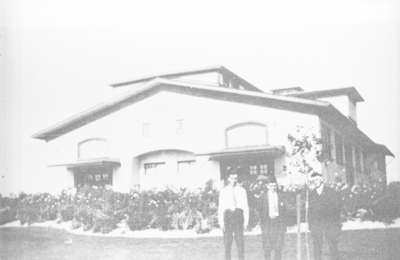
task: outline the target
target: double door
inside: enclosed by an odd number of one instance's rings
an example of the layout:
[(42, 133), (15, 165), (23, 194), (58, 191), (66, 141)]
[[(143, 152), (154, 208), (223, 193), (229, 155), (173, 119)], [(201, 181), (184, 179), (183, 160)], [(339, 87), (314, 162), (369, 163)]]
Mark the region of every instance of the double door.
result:
[(238, 174), (239, 181), (255, 181), (258, 175), (265, 175), (274, 176), (275, 173), (274, 168), (274, 162), (273, 158), (270, 158), (261, 156), (259, 157), (244, 157), (232, 158), (220, 161), (220, 167), (221, 179), (226, 179), (228, 173), (231, 169), (235, 169)]

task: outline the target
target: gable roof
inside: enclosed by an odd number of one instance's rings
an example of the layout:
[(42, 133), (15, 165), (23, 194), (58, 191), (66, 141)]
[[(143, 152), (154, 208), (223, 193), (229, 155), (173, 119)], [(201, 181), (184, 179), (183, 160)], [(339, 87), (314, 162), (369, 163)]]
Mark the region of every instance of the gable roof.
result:
[(196, 75), (211, 73), (217, 73), (223, 76), (224, 84), (228, 84), (233, 81), (240, 85), (244, 87), (244, 89), (252, 91), (263, 92), (262, 90), (256, 87), (243, 78), (223, 66), (212, 66), (208, 67), (200, 68), (175, 72), (171, 72), (154, 75), (143, 77), (128, 81), (116, 83), (110, 85), (115, 88), (139, 83), (147, 82), (158, 78), (173, 79), (177, 77)]
[(352, 122), (338, 110), (328, 102), (283, 95), (277, 95), (253, 91), (235, 89), (223, 87), (208, 86), (186, 83), (166, 79), (156, 78), (146, 83), (132, 89), (122, 95), (101, 103), (91, 108), (66, 119), (54, 125), (34, 134), (33, 138), (49, 141), (121, 109), (132, 104), (144, 99), (161, 91), (166, 91), (195, 96), (205, 97), (218, 100), (254, 105), (317, 115), (321, 118), (334, 124), (339, 125), (342, 130), (364, 145), (371, 148), (371, 150), (378, 150), (387, 155), (393, 156), (389, 149), (384, 146), (375, 143)]
[(329, 102), (310, 100), (293, 97), (288, 97), (258, 92), (219, 87), (213, 87), (179, 82), (166, 79), (157, 78), (147, 83), (132, 89), (123, 95), (101, 103), (91, 108), (66, 119), (33, 135), (33, 138), (49, 141), (82, 126), (123, 108), (131, 104), (144, 99), (160, 91), (168, 91), (182, 93), (190, 95), (207, 97), (210, 98), (235, 102), (270, 107), (281, 109), (315, 114), (318, 109), (329, 106)]

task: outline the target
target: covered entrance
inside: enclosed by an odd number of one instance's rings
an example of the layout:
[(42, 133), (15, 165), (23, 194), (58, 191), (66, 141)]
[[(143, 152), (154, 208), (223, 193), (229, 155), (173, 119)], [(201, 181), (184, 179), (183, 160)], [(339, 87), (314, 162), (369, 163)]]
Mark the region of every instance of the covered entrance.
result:
[(284, 153), (284, 147), (278, 146), (254, 146), (250, 147), (229, 148), (210, 154), (210, 159), (213, 160), (219, 161), (220, 165), (220, 179), (226, 179), (228, 171), (231, 169), (236, 169), (239, 176), (239, 181), (253, 181), (260, 175), (267, 175), (275, 177), (275, 169), (274, 165), (275, 159)]
[(85, 185), (92, 186), (97, 186), (99, 187), (113, 184), (113, 177), (114, 169), (120, 166), (120, 162), (116, 160), (104, 158), (103, 159), (87, 160), (81, 160), (77, 162), (66, 164), (61, 165), (66, 166), (68, 170), (72, 172), (74, 176), (74, 186), (77, 188), (81, 187)]

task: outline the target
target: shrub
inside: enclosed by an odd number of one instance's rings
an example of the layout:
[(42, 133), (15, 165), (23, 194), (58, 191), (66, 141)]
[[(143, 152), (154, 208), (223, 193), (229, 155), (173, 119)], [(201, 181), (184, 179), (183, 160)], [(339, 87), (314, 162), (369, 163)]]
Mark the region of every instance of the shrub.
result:
[(71, 221), (73, 219), (74, 215), (75, 208), (74, 207), (72, 204), (68, 204), (60, 207), (60, 212), (61, 220), (64, 221)]
[(156, 201), (151, 198), (154, 192), (149, 191), (145, 191), (140, 193), (138, 192), (134, 192), (130, 194), (130, 200), (128, 206), (127, 213), (128, 217), (127, 224), (131, 230), (140, 230), (145, 229), (149, 227), (152, 220), (151, 208), (157, 206)]
[(50, 194), (46, 193), (37, 193), (39, 194), (30, 195), (24, 194), (20, 194), (19, 198), (19, 202), (17, 203), (16, 218), (21, 221), (22, 224), (26, 223), (30, 224), (34, 222), (41, 222), (56, 219), (57, 215), (57, 202), (54, 196)]
[[(58, 196), (54, 196), (47, 193), (29, 194), (22, 193), (17, 197), (0, 197), (0, 223), (5, 223), (17, 219), (24, 223), (30, 223), (53, 220), (58, 217), (59, 221), (72, 221), (73, 228), (81, 227), (85, 230), (106, 233), (111, 231), (117, 227), (122, 220), (132, 230), (141, 230), (149, 228), (155, 228), (163, 230), (176, 229), (192, 229), (199, 233), (207, 232), (212, 229), (218, 227), (217, 215), (218, 201), (218, 192), (213, 186), (213, 182), (208, 182), (203, 188), (193, 191), (185, 189), (177, 190), (168, 189), (161, 191), (146, 191), (126, 193), (114, 192), (108, 188), (82, 187), (78, 192), (64, 191)], [(343, 220), (358, 218), (366, 220), (377, 220), (389, 223), (400, 216), (400, 183), (390, 183), (385, 190), (383, 183), (376, 183), (369, 186), (359, 186), (347, 187), (341, 184), (333, 186), (341, 194), (343, 201)], [(281, 198), (287, 211), (289, 224), (296, 224), (296, 194), (300, 192), (303, 203), (305, 199), (305, 190), (298, 187), (281, 187)], [(258, 215), (255, 205), (255, 198), (261, 187), (256, 184), (247, 183), (250, 212), (249, 224), (251, 228), (259, 224)], [(304, 203), (302, 209), (303, 222), (304, 220)]]
[(114, 218), (113, 217), (106, 214), (100, 210), (95, 210), (93, 217), (93, 231), (95, 232), (108, 233), (110, 232), (117, 227), (117, 224)]
[(395, 219), (400, 217), (400, 182), (393, 182), (388, 185), (385, 195), (373, 201), (372, 206), (373, 216), (375, 220), (381, 221), (388, 224), (392, 223)]
[(17, 212), (17, 210), (18, 198), (14, 197), (2, 197), (0, 194), (0, 225), (16, 220)]

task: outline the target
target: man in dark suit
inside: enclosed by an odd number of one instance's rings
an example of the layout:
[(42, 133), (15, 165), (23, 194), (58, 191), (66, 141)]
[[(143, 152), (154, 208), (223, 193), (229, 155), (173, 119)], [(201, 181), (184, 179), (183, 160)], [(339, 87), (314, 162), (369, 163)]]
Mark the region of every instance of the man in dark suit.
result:
[(281, 254), (284, 243), (284, 239), (287, 225), (286, 213), (286, 209), (281, 199), (281, 195), (277, 188), (277, 184), (274, 177), (261, 175), (257, 179), (258, 185), (261, 187), (259, 191), (256, 195), (256, 200), (257, 208), (260, 220), (260, 225), (262, 233), (262, 244), (264, 251), (264, 256), (266, 260), (272, 259), (272, 253), (275, 260), (281, 260)]
[(340, 217), (342, 202), (339, 193), (324, 184), (322, 175), (318, 173), (312, 173), (310, 182), (309, 205), (309, 227), (313, 243), (314, 260), (322, 260), (322, 249), (324, 236), (326, 238), (330, 253), (330, 258), (335, 260), (339, 259), (338, 242), (341, 231), (341, 222)]

